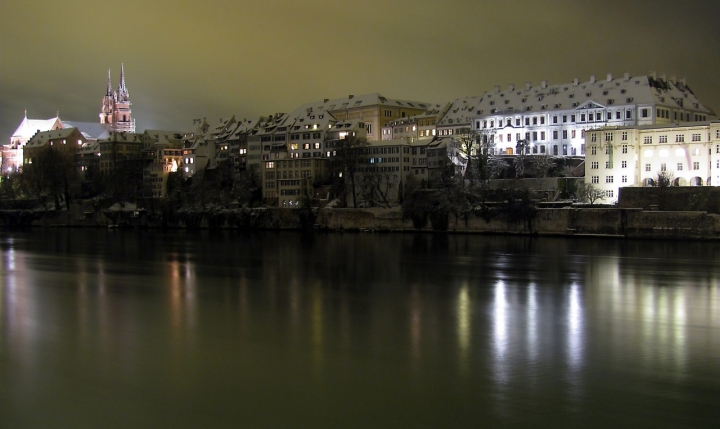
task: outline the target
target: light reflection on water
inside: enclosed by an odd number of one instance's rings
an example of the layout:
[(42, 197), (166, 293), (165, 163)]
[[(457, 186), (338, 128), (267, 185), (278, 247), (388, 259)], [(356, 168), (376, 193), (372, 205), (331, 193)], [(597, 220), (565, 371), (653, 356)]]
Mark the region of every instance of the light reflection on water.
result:
[(700, 427), (717, 420), (713, 398), (720, 396), (720, 313), (716, 261), (720, 253), (713, 243), (691, 243), (687, 254), (699, 255), (691, 261), (674, 258), (677, 244), (505, 237), (402, 235), (334, 235), (199, 233), (102, 233), (79, 231), (43, 231), (0, 234), (0, 414), (14, 427), (96, 427), (101, 420), (108, 427), (134, 427), (157, 421), (181, 427), (224, 426), (239, 419), (253, 427), (292, 427), (299, 421), (312, 421), (312, 427), (442, 427), (481, 422), (491, 426), (604, 427), (640, 418), (650, 427)]

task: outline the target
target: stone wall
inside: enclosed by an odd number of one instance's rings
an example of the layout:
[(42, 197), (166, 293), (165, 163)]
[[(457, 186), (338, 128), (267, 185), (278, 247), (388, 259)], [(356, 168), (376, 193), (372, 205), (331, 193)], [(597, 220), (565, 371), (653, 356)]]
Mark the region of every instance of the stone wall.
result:
[(649, 209), (654, 208), (663, 211), (705, 211), (709, 213), (720, 213), (720, 188), (706, 186), (694, 187), (669, 187), (665, 188), (653, 187), (630, 187), (620, 188), (618, 205), (622, 208), (640, 208)]
[[(224, 210), (180, 213), (174, 223), (161, 224), (150, 217), (146, 219), (136, 218), (123, 219), (123, 225), (132, 226), (192, 228), (226, 228), (272, 230), (289, 230), (312, 229), (335, 231), (361, 230), (380, 231), (429, 231), (469, 233), (526, 234), (551, 235), (595, 235), (637, 238), (710, 239), (720, 239), (720, 214), (695, 211), (647, 211), (640, 209), (602, 208), (566, 208), (538, 209), (530, 218), (512, 220), (480, 212), (472, 212), (463, 217), (448, 216), (445, 223), (429, 216), (418, 229), (412, 219), (404, 219), (401, 209), (322, 209), (313, 211), (300, 209), (281, 209), (275, 208)], [(67, 226), (106, 227), (115, 223), (100, 211), (94, 211), (92, 207), (79, 206), (69, 212), (64, 211), (34, 212), (0, 211), (0, 226)]]

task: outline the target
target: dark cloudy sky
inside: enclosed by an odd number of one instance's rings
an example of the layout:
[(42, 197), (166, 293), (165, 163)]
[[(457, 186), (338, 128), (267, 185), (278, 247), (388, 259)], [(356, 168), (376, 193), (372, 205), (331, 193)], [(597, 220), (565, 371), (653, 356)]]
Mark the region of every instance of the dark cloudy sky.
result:
[(376, 0), (352, 1), (314, 0), (294, 1), (264, 0), (125, 0), (114, 2), (91, 0), (1, 0), (0, 11), (0, 141), (7, 142), (27, 107), (29, 118), (50, 118), (59, 110), (63, 120), (97, 121), (108, 68), (112, 68), (114, 88), (118, 82), (120, 63), (125, 62), (127, 82), (138, 128), (191, 129), (193, 118), (206, 117), (213, 122), (231, 115), (250, 117), (288, 111), (305, 102), (377, 91), (388, 97), (439, 103), (493, 89), (493, 85), (522, 84), (546, 79), (552, 84), (614, 73), (645, 74), (651, 70), (684, 77), (703, 103), (720, 111), (720, 24), (720, 1), (615, 0), (588, 1)]

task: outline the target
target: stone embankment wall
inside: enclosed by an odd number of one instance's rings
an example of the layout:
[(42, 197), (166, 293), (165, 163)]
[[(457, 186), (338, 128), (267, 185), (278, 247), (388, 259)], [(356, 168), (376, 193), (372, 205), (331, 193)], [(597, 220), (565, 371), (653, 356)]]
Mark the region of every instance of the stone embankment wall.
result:
[(483, 213), (469, 213), (466, 217), (457, 218), (450, 213), (445, 223), (429, 216), (423, 223), (404, 218), (401, 209), (324, 209), (313, 211), (298, 209), (244, 209), (195, 212), (179, 212), (171, 221), (148, 215), (138, 215), (133, 212), (110, 213), (77, 204), (71, 211), (59, 211), (37, 212), (17, 210), (0, 211), (0, 225), (7, 226), (84, 227), (106, 227), (114, 225), (181, 228), (227, 228), (269, 230), (281, 230), (380, 231), (441, 231), (464, 233), (528, 234), (547, 235), (594, 235), (641, 238), (720, 239), (720, 215), (697, 211), (646, 211), (642, 209), (604, 208), (558, 208), (538, 209), (530, 218), (510, 220), (495, 216), (483, 217)]

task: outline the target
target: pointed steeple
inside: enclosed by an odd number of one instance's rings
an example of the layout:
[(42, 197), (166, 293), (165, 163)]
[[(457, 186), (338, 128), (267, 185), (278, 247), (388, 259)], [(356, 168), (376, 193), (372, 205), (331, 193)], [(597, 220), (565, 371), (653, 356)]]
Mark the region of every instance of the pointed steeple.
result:
[(108, 70), (107, 87), (106, 92), (106, 96), (111, 96), (112, 94), (111, 75), (111, 71), (109, 68)]
[(119, 84), (118, 90), (118, 94), (127, 96), (129, 94), (128, 93), (125, 82), (124, 69), (124, 63), (121, 63), (120, 86)]

